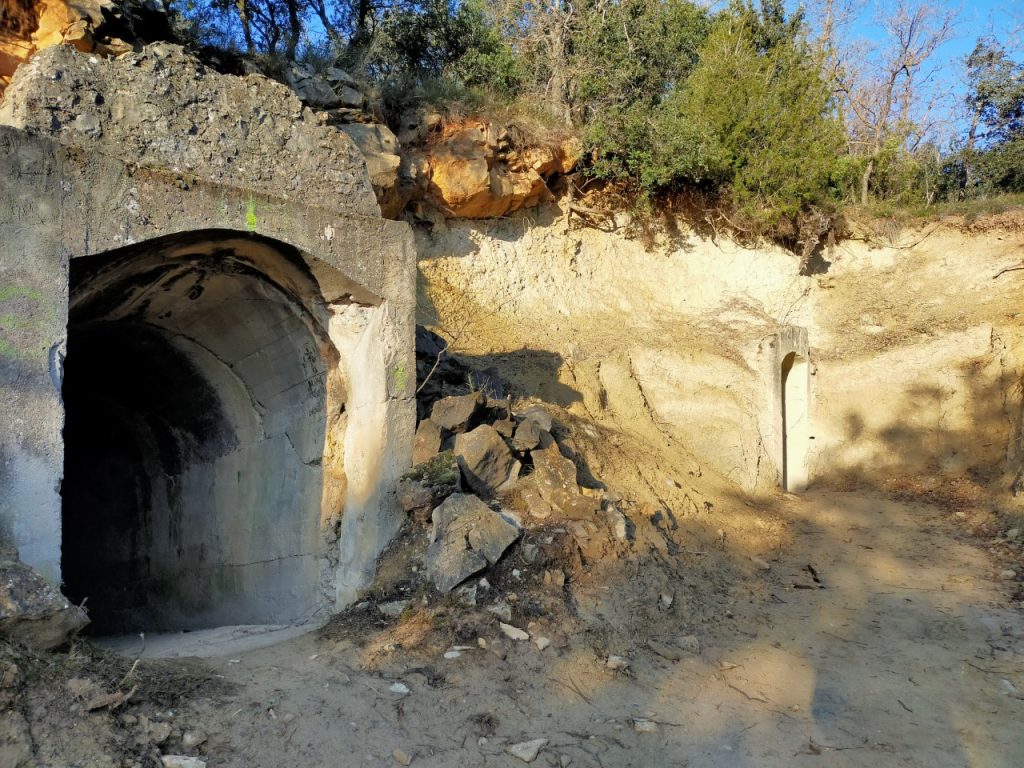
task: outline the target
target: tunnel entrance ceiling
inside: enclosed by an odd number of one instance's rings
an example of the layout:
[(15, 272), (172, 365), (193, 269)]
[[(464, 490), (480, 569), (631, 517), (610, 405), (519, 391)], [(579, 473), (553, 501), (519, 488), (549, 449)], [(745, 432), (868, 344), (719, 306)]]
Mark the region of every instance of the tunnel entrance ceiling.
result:
[(62, 487), (62, 574), (69, 598), (87, 602), (95, 633), (189, 629), (229, 624), (290, 623), (306, 619), (322, 605), (322, 558), (318, 542), (323, 490), (322, 459), (330, 407), (337, 411), (344, 399), (330, 373), (336, 366), (336, 354), (327, 337), (327, 312), (317, 283), (299, 256), (284, 245), (256, 237), (207, 231), (72, 260), (67, 351), (62, 390), (65, 403), (65, 475)]

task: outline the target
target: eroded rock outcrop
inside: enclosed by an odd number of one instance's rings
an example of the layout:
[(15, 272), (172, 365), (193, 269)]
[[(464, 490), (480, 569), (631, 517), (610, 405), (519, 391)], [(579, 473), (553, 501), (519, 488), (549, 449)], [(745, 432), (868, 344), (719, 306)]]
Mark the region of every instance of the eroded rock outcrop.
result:
[(574, 139), (546, 142), (529, 142), (513, 128), (505, 128), (483, 120), (470, 120), (445, 126), (438, 134), (433, 134), (423, 146), (406, 150), (413, 166), (420, 165), (426, 176), (421, 182), (424, 198), (448, 216), (460, 218), (486, 218), (500, 216), (552, 199), (547, 181), (556, 175), (568, 173), (578, 162), (581, 152), (579, 141)]

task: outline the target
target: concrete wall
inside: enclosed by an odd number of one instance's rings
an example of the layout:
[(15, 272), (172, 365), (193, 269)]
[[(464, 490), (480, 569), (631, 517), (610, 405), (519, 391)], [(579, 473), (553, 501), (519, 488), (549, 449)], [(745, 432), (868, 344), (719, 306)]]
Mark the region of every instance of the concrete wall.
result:
[(763, 341), (759, 348), (759, 356), (766, 397), (759, 410), (766, 459), (771, 465), (776, 486), (791, 491), (802, 491), (809, 483), (809, 455), (812, 442), (815, 438), (811, 420), (811, 370), (807, 329), (795, 326), (785, 326)]
[[(372, 572), (374, 559), (401, 521), (391, 495), (394, 480), (409, 465), (414, 415), (413, 349), (414, 253), (406, 226), (362, 214), (299, 204), (253, 191), (198, 181), (183, 185), (176, 174), (135, 168), (104, 154), (65, 147), (11, 128), (0, 129), (0, 330), (0, 529), (19, 546), (23, 559), (56, 583), (60, 580), (61, 486), (64, 469), (61, 361), (67, 350), (70, 259), (105, 254), (132, 272), (141, 257), (166, 261), (206, 252), (215, 257), (264, 250), (259, 270), (289, 298), (282, 305), (312, 307), (323, 337), (308, 332), (285, 359), (309, 344), (317, 346), (321, 362), (310, 362), (324, 391), (299, 402), (322, 410), (296, 440), (292, 426), (306, 417), (271, 403), (277, 383), (259, 395), (269, 397), (264, 422), (280, 420), (249, 453), (228, 452), (182, 474), (175, 482), (188, 486), (194, 498), (220, 485), (214, 481), (253, 463), (270, 464), (289, 451), (300, 456), (306, 480), (292, 479), (298, 488), (318, 487), (319, 505), (311, 498), (297, 502), (296, 538), (288, 552), (226, 548), (252, 563), (312, 549), (317, 553), (316, 580), (343, 601), (351, 598)], [(225, 350), (238, 341), (230, 330), (239, 318), (213, 315), (207, 325), (223, 327)], [(336, 316), (350, 317), (358, 328), (342, 339), (333, 330)], [(202, 368), (202, 357), (177, 333), (176, 347)], [(230, 402), (229, 388), (207, 371), (204, 375), (224, 402)], [(124, 295), (121, 308), (106, 306), (104, 316), (124, 319)], [(356, 443), (343, 436), (355, 424), (362, 439)], [(194, 546), (205, 529), (197, 528), (189, 535)], [(263, 373), (278, 365), (271, 353)], [(236, 441), (248, 427), (236, 425)], [(319, 450), (321, 467), (311, 468)]]

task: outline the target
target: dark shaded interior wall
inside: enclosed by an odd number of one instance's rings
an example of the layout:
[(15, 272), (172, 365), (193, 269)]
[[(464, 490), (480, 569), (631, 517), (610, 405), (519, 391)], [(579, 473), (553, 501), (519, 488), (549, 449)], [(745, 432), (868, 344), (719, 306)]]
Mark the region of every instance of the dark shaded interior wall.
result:
[(288, 247), (233, 233), (201, 232), (72, 261), (69, 334), (62, 390), (66, 409), (62, 528), (62, 571), (68, 597), (86, 601), (96, 633), (190, 629), (227, 624), (290, 623), (307, 618), (322, 605), (319, 542), (327, 374), (332, 352), (326, 339), (326, 312), (316, 282)]

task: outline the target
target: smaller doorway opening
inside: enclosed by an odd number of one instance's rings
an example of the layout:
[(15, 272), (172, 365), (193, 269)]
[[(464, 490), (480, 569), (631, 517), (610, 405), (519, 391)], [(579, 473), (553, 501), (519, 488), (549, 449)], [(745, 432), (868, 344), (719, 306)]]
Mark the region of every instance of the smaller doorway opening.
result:
[(782, 457), (782, 486), (784, 490), (792, 492), (802, 490), (806, 487), (808, 480), (807, 460), (810, 436), (809, 432), (808, 393), (808, 371), (806, 359), (794, 352), (785, 356), (781, 365)]

